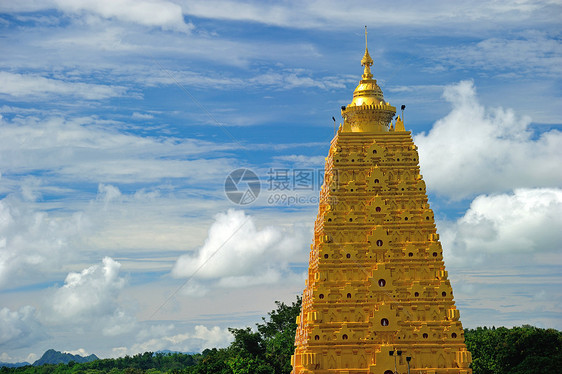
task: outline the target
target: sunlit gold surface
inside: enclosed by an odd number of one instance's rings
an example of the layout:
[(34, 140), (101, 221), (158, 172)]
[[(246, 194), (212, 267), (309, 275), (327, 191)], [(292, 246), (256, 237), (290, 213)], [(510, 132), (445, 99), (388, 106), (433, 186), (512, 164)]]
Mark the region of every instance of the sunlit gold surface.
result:
[(345, 120), (332, 141), (326, 162), (325, 182), (321, 190), (319, 208), (309, 260), (309, 268), (295, 342), (296, 347), (292, 362), (294, 374), (383, 374), (408, 372), (406, 357), (411, 357), (409, 373), (426, 374), (470, 374), (471, 355), (465, 347), (463, 330), (453, 298), (453, 294), (443, 260), (442, 250), (419, 167), (417, 148), (400, 118), (391, 124), (396, 109), (385, 103), (380, 89), (370, 75), (372, 60), (366, 51), (362, 61), (365, 70), (362, 81), (355, 91), (353, 101), (342, 113)]
[(373, 61), (366, 47), (365, 52), (360, 64), (364, 67), (364, 72), (360, 81), (353, 94), (352, 102), (342, 110), (342, 116), (344, 119), (344, 132), (385, 132), (389, 130), (390, 123), (396, 112), (396, 108), (385, 102), (382, 91), (374, 78), (370, 68), (373, 64)]

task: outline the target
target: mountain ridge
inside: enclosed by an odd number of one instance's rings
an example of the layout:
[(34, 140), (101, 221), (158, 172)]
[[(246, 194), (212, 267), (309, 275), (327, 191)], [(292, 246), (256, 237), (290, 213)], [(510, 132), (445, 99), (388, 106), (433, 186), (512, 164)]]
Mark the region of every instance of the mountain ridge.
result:
[(22, 362), (12, 363), (4, 362), (0, 362), (0, 368), (4, 367), (11, 368), (16, 368), (26, 366), (32, 365), (28, 362)]
[(61, 364), (59, 363), (67, 364), (72, 361), (79, 363), (84, 363), (94, 361), (99, 359), (96, 355), (92, 354), (86, 357), (78, 355), (74, 355), (69, 353), (64, 353), (57, 351), (53, 349), (49, 349), (43, 354), (41, 358), (35, 361), (32, 365), (35, 366), (39, 366), (47, 364)]

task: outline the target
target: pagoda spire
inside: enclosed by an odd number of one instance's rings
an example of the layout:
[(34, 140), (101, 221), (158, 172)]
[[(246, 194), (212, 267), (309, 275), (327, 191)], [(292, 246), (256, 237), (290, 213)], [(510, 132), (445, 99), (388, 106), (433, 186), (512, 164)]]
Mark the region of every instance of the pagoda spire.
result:
[(362, 76), (363, 80), (370, 80), (373, 78), (373, 74), (371, 72), (370, 68), (373, 64), (373, 61), (368, 51), (367, 34), (367, 26), (365, 26), (365, 53), (361, 61), (361, 65), (364, 66), (364, 72)]
[(352, 102), (345, 107), (342, 107), (342, 116), (344, 120), (342, 131), (347, 132), (386, 132), (390, 130), (390, 123), (396, 112), (397, 109), (384, 100), (383, 93), (376, 80), (371, 72), (371, 67), (374, 63), (368, 51), (367, 28), (365, 25), (365, 53), (361, 60), (361, 64), (364, 68), (362, 78), (354, 91)]

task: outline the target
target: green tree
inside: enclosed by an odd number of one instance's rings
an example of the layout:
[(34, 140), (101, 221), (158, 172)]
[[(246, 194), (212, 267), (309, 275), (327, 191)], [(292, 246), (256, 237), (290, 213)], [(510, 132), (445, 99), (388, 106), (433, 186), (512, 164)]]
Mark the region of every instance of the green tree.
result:
[(277, 301), (277, 309), (268, 313), (269, 319), (262, 318), (265, 323), (256, 325), (265, 343), (266, 355), (266, 359), (274, 370), (274, 374), (289, 374), (292, 369), (290, 361), (291, 356), (294, 352), (294, 345), (297, 326), (296, 321), (297, 316), (300, 314), (302, 299), (297, 296), (297, 300), (290, 305)]
[(274, 372), (266, 360), (266, 347), (265, 342), (262, 336), (259, 332), (255, 332), (249, 327), (242, 329), (228, 329), (234, 336), (234, 340), (231, 344), (228, 349), (230, 356), (227, 362), (234, 374), (273, 374)]
[(265, 361), (262, 358), (252, 357), (233, 356), (227, 361), (234, 374), (274, 374), (273, 368)]
[(300, 312), (301, 299), (297, 297), (297, 301), (290, 305), (280, 302), (276, 302), (277, 308), (269, 313), (267, 318), (262, 318), (263, 323), (256, 324), (257, 332), (248, 327), (243, 329), (229, 329), (235, 339), (228, 348), (229, 358), (227, 362), (234, 374), (287, 374), (291, 372), (290, 358), (294, 351), (294, 344), (296, 329), (296, 318)]
[(473, 359), (472, 366), (474, 374), (547, 374), (560, 372), (562, 365), (562, 332), (552, 329), (542, 329), (526, 325), (509, 329), (504, 327), (494, 328), (479, 327), (473, 330), (465, 330), (465, 337), (467, 348), (471, 351)]
[(199, 360), (196, 365), (190, 368), (189, 373), (196, 374), (233, 374), (232, 370), (227, 362), (230, 356), (228, 354), (227, 349), (218, 349), (214, 348), (204, 350), (202, 354), (198, 358)]

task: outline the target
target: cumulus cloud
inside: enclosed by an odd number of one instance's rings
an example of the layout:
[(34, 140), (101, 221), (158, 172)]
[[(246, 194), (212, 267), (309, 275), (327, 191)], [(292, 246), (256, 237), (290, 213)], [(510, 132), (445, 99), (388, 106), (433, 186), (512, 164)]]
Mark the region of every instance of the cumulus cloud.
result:
[(37, 318), (35, 309), (30, 306), (25, 306), (16, 311), (12, 311), (7, 308), (0, 308), (0, 347), (4, 348), (9, 347), (10, 349), (26, 347), (46, 338), (47, 336)]
[(510, 193), (503, 194), (481, 195), (474, 199), (466, 213), (455, 222), (438, 221), (444, 252), (444, 257), (463, 316), (463, 324), (468, 327), (482, 326), (484, 320), (486, 324), (511, 326), (528, 323), (538, 326), (560, 328), (562, 324), (559, 311), (562, 306), (562, 293), (560, 289), (560, 267), (562, 263), (562, 189), (543, 188), (539, 189), (518, 189)]
[(467, 261), (483, 263), (493, 260), (507, 263), (513, 260), (515, 265), (522, 265), (541, 262), (542, 255), (550, 253), (558, 255), (558, 261), (562, 264), (562, 233), (560, 229), (562, 225), (562, 189), (518, 189), (508, 194), (484, 195), (478, 196), (471, 204), (465, 215), (452, 224), (445, 224), (442, 239), (445, 250), (449, 250), (451, 255), (450, 260), (456, 263), (463, 263)]
[(101, 264), (93, 265), (79, 272), (72, 272), (67, 275), (63, 286), (54, 290), (48, 301), (49, 308), (47, 320), (56, 324), (77, 324), (101, 327), (104, 334), (109, 336), (118, 335), (131, 329), (134, 325), (135, 321), (133, 317), (129, 316), (119, 303), (120, 294), (126, 283), (125, 279), (119, 275), (121, 264), (106, 256)]
[(29, 282), (40, 281), (42, 274), (60, 269), (61, 264), (71, 260), (73, 256), (68, 250), (70, 244), (81, 234), (87, 231), (89, 225), (87, 219), (80, 213), (71, 214), (64, 218), (51, 216), (49, 213), (35, 210), (30, 205), (14, 196), (8, 196), (0, 201), (0, 288), (15, 287)]
[(233, 339), (232, 334), (225, 328), (221, 328), (217, 326), (209, 327), (202, 325), (196, 325), (189, 331), (177, 331), (185, 329), (176, 327), (173, 323), (168, 325), (157, 325), (141, 330), (138, 334), (136, 339), (141, 341), (129, 347), (119, 347), (113, 348), (114, 354), (121, 356), (127, 354), (131, 355), (144, 352), (152, 352), (162, 350), (166, 350), (186, 352), (200, 352), (208, 348), (226, 347)]
[(55, 79), (47, 78), (37, 75), (5, 72), (0, 72), (0, 94), (4, 94), (16, 99), (42, 98), (47, 99), (52, 99), (53, 95), (68, 95), (89, 100), (96, 100), (119, 96), (122, 96), (126, 91), (125, 87), (83, 83), (79, 82), (71, 82)]
[[(0, 289), (16, 289), (23, 286), (61, 281), (70, 269), (78, 269), (75, 264), (90, 263), (91, 253), (105, 253), (122, 258), (129, 271), (168, 271), (176, 259), (170, 252), (182, 253), (187, 246), (197, 246), (205, 237), (207, 228), (200, 218), (207, 211), (219, 211), (226, 203), (224, 198), (220, 200), (200, 201), (181, 195), (176, 191), (171, 195), (168, 188), (143, 189), (123, 194), (118, 187), (110, 184), (99, 184), (97, 194), (85, 199), (83, 195), (76, 196), (74, 191), (47, 185), (48, 181), (42, 178), (33, 178), (29, 183), (24, 180), (13, 181), (3, 177), (0, 186), (6, 188), (13, 184), (21, 190), (9, 192), (7, 197), (0, 199)], [(43, 201), (43, 193), (48, 197), (65, 195), (64, 209), (59, 209), (60, 202)], [(160, 249), (157, 256), (149, 255), (150, 261), (145, 257), (147, 252), (153, 252), (155, 248)], [(191, 214), (196, 214), (198, 218), (186, 217), (186, 203)], [(190, 231), (185, 229), (188, 224)]]
[(507, 191), (517, 187), (556, 187), (562, 183), (562, 175), (559, 171), (562, 160), (562, 133), (554, 129), (536, 135), (529, 127), (531, 121), (528, 117), (519, 118), (512, 109), (488, 108), (479, 103), (476, 96), (476, 91), (472, 81), (463, 81), (444, 90), (444, 98), (452, 104), (452, 110), (448, 115), (437, 121), (429, 132), (417, 135), (414, 140), (419, 148), (421, 169), (430, 191), (456, 199), (497, 191)]
[(215, 220), (209, 231), (205, 244), (194, 253), (186, 254), (178, 258), (172, 270), (172, 275), (176, 277), (184, 277), (201, 281), (211, 281), (222, 287), (240, 287), (261, 284), (269, 284), (279, 282), (292, 274), (290, 267), (291, 263), (304, 260), (307, 252), (306, 237), (305, 232), (295, 227), (284, 228), (268, 226), (261, 229), (256, 226), (255, 219), (251, 216), (246, 215), (244, 211), (228, 210), (227, 212), (216, 215)]
[(111, 185), (100, 184), (98, 187), (98, 192), (97, 199), (103, 202), (106, 207), (110, 203), (121, 198), (122, 196), (121, 192), (118, 187)]

